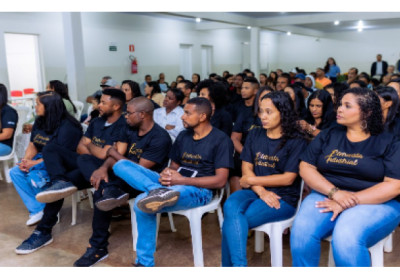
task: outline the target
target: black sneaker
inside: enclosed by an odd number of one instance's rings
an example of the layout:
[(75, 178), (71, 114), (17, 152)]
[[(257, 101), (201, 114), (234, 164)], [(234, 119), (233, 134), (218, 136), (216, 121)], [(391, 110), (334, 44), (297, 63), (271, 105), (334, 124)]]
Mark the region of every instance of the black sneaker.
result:
[(15, 249), (16, 254), (29, 254), (53, 242), (53, 240), (51, 234), (45, 234), (37, 230), (35, 230), (30, 236), (29, 238), (25, 240), (22, 244)]
[(100, 249), (92, 247), (88, 247), (87, 250), (83, 256), (77, 260), (74, 264), (75, 267), (89, 267), (99, 262), (108, 257), (108, 253), (107, 249)]
[(167, 188), (159, 188), (149, 192), (149, 194), (138, 202), (137, 205), (140, 210), (146, 213), (155, 213), (165, 207), (172, 206), (176, 203), (180, 195), (180, 193), (171, 189)]
[(114, 186), (106, 187), (103, 191), (102, 197), (95, 203), (98, 209), (102, 210), (103, 211), (109, 211), (124, 204), (128, 201), (129, 195), (128, 193), (125, 193), (118, 188)]
[(44, 203), (50, 203), (62, 199), (71, 195), (77, 191), (77, 187), (72, 184), (71, 182), (67, 181), (57, 180), (52, 186), (41, 192), (36, 195), (37, 202), (38, 201)]

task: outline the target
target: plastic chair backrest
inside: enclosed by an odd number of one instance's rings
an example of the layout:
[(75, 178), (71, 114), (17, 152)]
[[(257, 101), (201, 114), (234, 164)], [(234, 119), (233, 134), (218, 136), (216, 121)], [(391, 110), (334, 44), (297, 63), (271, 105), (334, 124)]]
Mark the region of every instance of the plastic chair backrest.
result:
[(76, 100), (72, 101), (75, 106), (77, 110), (77, 112), (75, 113), (75, 117), (79, 122), (80, 120), (80, 118), (84, 107), (84, 103), (80, 101)]
[(23, 90), (24, 94), (33, 94), (34, 93), (34, 89), (32, 88), (27, 88)]
[(19, 90), (14, 90), (10, 92), (12, 98), (13, 97), (21, 97), (23, 96), (23, 92)]

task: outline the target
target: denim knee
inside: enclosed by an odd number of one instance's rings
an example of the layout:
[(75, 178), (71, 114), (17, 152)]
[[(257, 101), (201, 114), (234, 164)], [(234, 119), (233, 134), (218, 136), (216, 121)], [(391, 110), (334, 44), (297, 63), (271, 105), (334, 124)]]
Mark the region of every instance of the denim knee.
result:
[(13, 178), (20, 177), (24, 177), (26, 174), (26, 172), (21, 171), (19, 167), (20, 166), (16, 166), (12, 168), (11, 168), (9, 172), (10, 172), (10, 176), (13, 181)]

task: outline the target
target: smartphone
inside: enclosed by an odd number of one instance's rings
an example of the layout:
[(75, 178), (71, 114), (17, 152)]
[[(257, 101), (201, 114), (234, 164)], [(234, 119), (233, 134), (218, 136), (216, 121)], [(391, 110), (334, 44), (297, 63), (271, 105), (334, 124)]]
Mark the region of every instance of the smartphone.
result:
[(196, 176), (198, 172), (197, 170), (196, 172), (196, 170), (185, 167), (179, 167), (177, 171), (183, 176), (186, 177), (196, 177)]

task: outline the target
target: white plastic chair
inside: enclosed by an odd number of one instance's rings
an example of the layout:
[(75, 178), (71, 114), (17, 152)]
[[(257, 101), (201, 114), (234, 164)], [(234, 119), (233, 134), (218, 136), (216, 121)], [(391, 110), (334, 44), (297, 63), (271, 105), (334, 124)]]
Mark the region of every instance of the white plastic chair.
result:
[(300, 208), (302, 197), (304, 185), (304, 181), (302, 179), (300, 190), (300, 196), (295, 214), (290, 218), (285, 220), (274, 222), (264, 224), (259, 226), (251, 229), (255, 231), (255, 252), (260, 253), (264, 251), (264, 232), (268, 235), (270, 240), (271, 266), (274, 267), (282, 267), (282, 236), (284, 230), (291, 227), (296, 216)]
[[(371, 256), (371, 266), (374, 267), (383, 267), (384, 265), (384, 252), (388, 252), (386, 253), (392, 252), (392, 236), (393, 232), (378, 242), (374, 245), (368, 248), (369, 251)], [(327, 237), (323, 240), (330, 242), (329, 253), (328, 266), (330, 267), (334, 267), (335, 265), (331, 246), (332, 236)]]
[(80, 101), (76, 100), (75, 100), (73, 101), (72, 101), (75, 106), (77, 110), (77, 111), (74, 116), (78, 121), (80, 121), (81, 115), (84, 107), (84, 103)]
[(221, 230), (223, 222), (223, 217), (221, 205), (220, 203), (224, 194), (224, 189), (220, 189), (209, 204), (190, 209), (170, 212), (174, 214), (182, 215), (188, 218), (190, 226), (192, 239), (192, 244), (194, 260), (194, 266), (199, 267), (203, 267), (204, 263), (202, 245), (202, 236), (201, 223), (203, 214), (210, 211), (217, 210), (218, 217), (219, 221), (220, 229)]
[(0, 161), (2, 162), (3, 166), (4, 175), (7, 183), (12, 183), (9, 173), (10, 170), (9, 163), (10, 160), (14, 160), (13, 161), (12, 167), (16, 165), (18, 161), (18, 158), (16, 153), (17, 139), (17, 135), (18, 135), (23, 132), (22, 131), (22, 127), (24, 122), (25, 122), (30, 111), (30, 108), (22, 106), (14, 108), (17, 110), (18, 116), (18, 122), (14, 133), (13, 144), (12, 150), (10, 154), (2, 156), (0, 156)]
[[(75, 225), (76, 224), (77, 214), (77, 203), (81, 201), (80, 198), (81, 191), (78, 191), (73, 194), (72, 195), (71, 200), (72, 198), (72, 220), (71, 225)], [(91, 207), (93, 210), (93, 198), (92, 189), (87, 189), (88, 199)]]
[[(134, 211), (133, 208), (135, 202), (135, 198), (131, 198), (133, 199), (128, 200), (131, 216), (131, 225), (132, 237), (133, 251), (136, 251), (136, 247), (138, 234), (137, 227), (136, 216)], [(168, 213), (169, 220), (171, 229), (172, 232), (176, 232), (176, 229), (173, 220), (172, 213)], [(159, 212), (157, 215), (157, 222), (156, 239), (157, 241), (160, 219), (161, 215)]]

